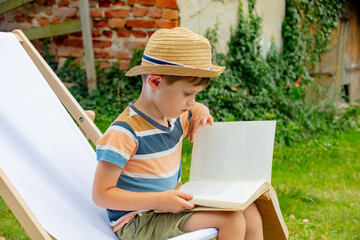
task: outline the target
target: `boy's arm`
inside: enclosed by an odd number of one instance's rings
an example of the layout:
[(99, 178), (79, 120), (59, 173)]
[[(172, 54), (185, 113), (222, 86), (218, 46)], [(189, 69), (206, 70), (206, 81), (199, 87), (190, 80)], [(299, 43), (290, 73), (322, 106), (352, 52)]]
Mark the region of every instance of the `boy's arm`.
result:
[(212, 116), (211, 116), (208, 108), (204, 105), (200, 103), (195, 102), (190, 108), (191, 117), (190, 119), (187, 137), (192, 143), (193, 139), (193, 138), (196, 132), (199, 127), (206, 124), (213, 125), (213, 120)]
[(112, 163), (105, 161), (99, 161), (95, 174), (93, 186), (93, 199), (96, 204), (101, 207), (117, 210), (131, 211), (138, 210), (158, 210), (175, 213), (194, 208), (194, 204), (187, 201), (193, 198), (192, 196), (176, 190), (172, 190), (163, 192), (148, 192), (144, 193), (134, 192), (116, 188), (116, 184), (122, 170), (120, 167)]

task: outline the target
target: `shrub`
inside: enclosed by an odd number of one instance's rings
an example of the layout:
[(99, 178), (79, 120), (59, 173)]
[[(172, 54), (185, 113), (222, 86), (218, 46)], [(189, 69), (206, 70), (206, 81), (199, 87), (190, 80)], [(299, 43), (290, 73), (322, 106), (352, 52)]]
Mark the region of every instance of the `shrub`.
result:
[[(358, 117), (360, 112), (359, 108), (354, 106), (349, 109), (339, 110), (333, 101), (308, 97), (308, 89), (316, 87), (319, 91), (323, 90), (310, 75), (308, 70), (316, 65), (329, 42), (329, 36), (337, 21), (344, 3), (340, 0), (335, 1), (329, 0), (320, 1), (286, 0), (286, 15), (282, 28), (284, 43), (283, 51), (279, 53), (274, 43), (265, 58), (260, 52), (261, 18), (254, 14), (255, 0), (249, 0), (248, 17), (244, 17), (241, 2), (238, 11), (239, 21), (236, 29), (232, 30), (228, 55), (220, 54), (213, 48), (213, 55), (216, 63), (227, 68), (221, 76), (211, 80), (209, 86), (198, 95), (198, 101), (207, 105), (216, 121), (228, 121), (277, 120), (277, 142), (283, 144), (289, 144), (300, 139), (313, 136), (322, 132), (339, 130), (359, 125)], [(97, 69), (98, 83), (98, 89), (93, 91), (90, 97), (84, 82), (85, 73), (80, 64), (76, 64), (69, 58), (61, 69), (55, 71), (63, 81), (75, 83), (69, 90), (85, 109), (94, 109), (99, 115), (112, 120), (132, 101), (136, 100), (141, 90), (141, 77), (127, 78), (117, 64), (104, 69)], [(217, 26), (206, 33), (213, 47), (218, 40), (217, 33)], [(138, 50), (134, 52), (131, 62), (131, 67), (140, 64), (143, 51)], [(46, 55), (47, 60), (52, 63), (50, 55)], [(310, 28), (315, 29), (315, 34), (311, 34)]]

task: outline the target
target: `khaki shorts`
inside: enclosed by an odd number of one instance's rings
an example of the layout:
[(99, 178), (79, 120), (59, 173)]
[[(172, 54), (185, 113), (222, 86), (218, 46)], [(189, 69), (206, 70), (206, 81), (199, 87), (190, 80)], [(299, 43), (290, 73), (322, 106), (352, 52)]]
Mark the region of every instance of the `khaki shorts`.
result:
[(166, 239), (177, 236), (183, 234), (181, 229), (186, 220), (190, 217), (193, 212), (184, 212), (175, 214), (173, 213), (155, 213), (152, 211), (147, 212), (142, 212), (142, 216), (137, 216), (126, 224), (119, 230), (115, 234), (122, 240), (134, 240), (132, 239), (141, 240), (159, 240)]

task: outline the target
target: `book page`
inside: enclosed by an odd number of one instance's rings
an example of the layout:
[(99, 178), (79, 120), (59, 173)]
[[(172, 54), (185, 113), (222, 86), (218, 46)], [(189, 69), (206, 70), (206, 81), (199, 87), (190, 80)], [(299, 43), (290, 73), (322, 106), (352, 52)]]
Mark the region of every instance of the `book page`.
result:
[(264, 184), (267, 189), (269, 186), (269, 184), (265, 182), (255, 181), (231, 182), (202, 182), (192, 181), (184, 184), (179, 190), (186, 193), (193, 195), (193, 202), (196, 203), (196, 201), (217, 201), (242, 204), (246, 202), (255, 194), (261, 189), (262, 189)]
[(271, 182), (272, 160), (276, 121), (246, 121), (244, 122), (217, 122), (212, 126), (208, 126), (200, 127), (195, 136), (192, 155), (192, 160), (190, 174), (190, 181), (266, 181)]

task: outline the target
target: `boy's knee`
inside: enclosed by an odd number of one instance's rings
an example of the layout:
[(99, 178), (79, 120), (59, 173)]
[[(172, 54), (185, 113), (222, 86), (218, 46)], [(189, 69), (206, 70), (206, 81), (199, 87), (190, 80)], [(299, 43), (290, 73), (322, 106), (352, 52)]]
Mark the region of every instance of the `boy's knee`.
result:
[(260, 213), (258, 210), (258, 209), (255, 204), (253, 204), (244, 212), (245, 220), (246, 218), (247, 230), (255, 229), (254, 230), (262, 229), (262, 218)]
[(238, 227), (237, 228), (245, 230), (246, 228), (246, 220), (243, 213), (239, 211), (230, 211), (232, 212), (227, 212), (225, 218), (226, 216), (226, 225), (230, 225)]

